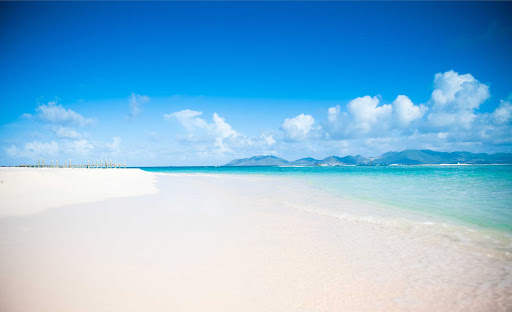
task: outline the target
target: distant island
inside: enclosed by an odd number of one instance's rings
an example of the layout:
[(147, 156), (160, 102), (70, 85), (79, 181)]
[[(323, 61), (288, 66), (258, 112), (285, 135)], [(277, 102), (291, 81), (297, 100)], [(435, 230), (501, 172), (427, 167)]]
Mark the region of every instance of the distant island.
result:
[(429, 150), (406, 150), (401, 152), (387, 152), (378, 157), (372, 158), (364, 157), (360, 155), (339, 157), (337, 156), (330, 156), (320, 160), (309, 157), (300, 159), (294, 161), (290, 161), (274, 156), (255, 156), (250, 158), (236, 159), (223, 166), (355, 166), (375, 166), (398, 165), (416, 165), (439, 164), (512, 164), (512, 153), (498, 153), (494, 154), (463, 152), (440, 152)]

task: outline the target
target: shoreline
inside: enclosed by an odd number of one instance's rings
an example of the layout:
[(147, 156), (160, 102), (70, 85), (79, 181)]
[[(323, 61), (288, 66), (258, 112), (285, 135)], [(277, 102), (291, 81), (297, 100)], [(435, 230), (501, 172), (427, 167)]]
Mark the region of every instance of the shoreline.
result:
[[(18, 196), (14, 194), (5, 195), (10, 191), (0, 187), (0, 196), (5, 204), (0, 211), (0, 219), (10, 217), (36, 214), (47, 209), (99, 202), (113, 198), (134, 197), (155, 194), (160, 191), (157, 186), (158, 177), (184, 177), (213, 178), (217, 177), (256, 180), (266, 183), (276, 181), (294, 186), (289, 188), (305, 189), (306, 193), (312, 189), (320, 190), (316, 194), (306, 199), (295, 193), (299, 198), (281, 202), (283, 206), (329, 217), (343, 221), (372, 224), (399, 229), (409, 234), (420, 235), (436, 239), (441, 235), (458, 244), (488, 248), (493, 252), (498, 251), (507, 257), (512, 257), (512, 233), (506, 231), (426, 214), (421, 211), (411, 210), (356, 197), (345, 197), (313, 184), (309, 181), (298, 179), (292, 176), (284, 176), (255, 173), (242, 174), (237, 173), (169, 172), (148, 171), (138, 168), (131, 168), (103, 171), (99, 171), (82, 168), (49, 168), (53, 169), (61, 169), (56, 176), (47, 168), (21, 168), (6, 170), (0, 169), (0, 180), (3, 180), (7, 173), (22, 172), (32, 174), (41, 174), (40, 178), (51, 179), (51, 183), (57, 190), (37, 188), (30, 198)], [(80, 192), (73, 192), (76, 185), (95, 186), (89, 187), (86, 196), (80, 196)], [(68, 187), (68, 192), (64, 193), (61, 187)], [(25, 209), (18, 209), (25, 204)], [(341, 205), (343, 209), (336, 209)]]
[[(148, 176), (155, 179), (156, 192), (102, 199), (56, 207), (21, 216), (0, 219), (0, 307), (2, 311), (138, 311), (142, 310), (231, 311), (331, 311), (347, 310), (440, 311), (466, 310), (483, 311), (506, 311), (512, 307), (512, 258), (438, 237), (434, 238), (406, 228), (388, 226), (363, 220), (340, 218), (327, 214), (343, 203), (342, 211), (348, 213), (352, 209), (361, 209), (300, 181), (265, 176), (176, 174), (153, 174), (137, 170), (132, 183), (140, 188), (153, 183), (142, 178)], [(82, 179), (82, 187), (96, 180)]]
[[(350, 194), (342, 194), (323, 185), (304, 179), (300, 176), (288, 175), (285, 173), (279, 173), (253, 172), (249, 171), (245, 172), (220, 172), (216, 171), (210, 172), (167, 171), (169, 172), (161, 171), (145, 170), (146, 167), (139, 167), (143, 170), (155, 174), (167, 174), (179, 176), (184, 176), (188, 175), (195, 176), (213, 176), (217, 175), (221, 176), (256, 177), (260, 177), (274, 179), (281, 179), (284, 181), (299, 181), (308, 185), (314, 188), (320, 188), (327, 194), (335, 199), (351, 206), (357, 206), (372, 207), (365, 210), (366, 215), (360, 215), (359, 212), (352, 210), (355, 214), (351, 216), (352, 219), (360, 217), (364, 218), (373, 215), (377, 211), (387, 210), (385, 214), (387, 218), (395, 219), (395, 218), (408, 220), (412, 222), (419, 222), (427, 225), (452, 226), (458, 227), (468, 231), (473, 231), (494, 232), (508, 238), (511, 242), (509, 246), (512, 252), (512, 232), (508, 229), (501, 227), (497, 227), (475, 223), (456, 218), (452, 216), (437, 214), (430, 211), (419, 210), (387, 201), (380, 198), (373, 198), (357, 196)], [(330, 213), (326, 213), (334, 217), (339, 217)], [(179, 167), (169, 167), (172, 168), (181, 168)], [(328, 203), (332, 206), (334, 204)]]

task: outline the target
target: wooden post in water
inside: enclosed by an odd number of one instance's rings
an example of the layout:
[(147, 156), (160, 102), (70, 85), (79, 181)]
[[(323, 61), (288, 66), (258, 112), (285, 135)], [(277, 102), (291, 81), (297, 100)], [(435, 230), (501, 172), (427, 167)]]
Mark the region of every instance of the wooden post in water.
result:
[(44, 169), (44, 159), (42, 159), (42, 166)]
[(71, 159), (69, 159), (69, 167), (72, 168), (71, 163)]

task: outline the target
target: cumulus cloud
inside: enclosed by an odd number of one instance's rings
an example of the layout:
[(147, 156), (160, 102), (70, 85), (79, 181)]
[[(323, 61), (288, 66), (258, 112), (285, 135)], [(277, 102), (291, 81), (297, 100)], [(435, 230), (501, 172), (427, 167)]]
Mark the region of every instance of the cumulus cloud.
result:
[(237, 137), (239, 135), (225, 120), (216, 113), (213, 114), (212, 122), (208, 122), (200, 116), (204, 113), (187, 109), (170, 114), (165, 114), (164, 117), (168, 121), (177, 120), (190, 134), (199, 136), (200, 135), (223, 139), (230, 137)]
[(197, 129), (204, 129), (208, 128), (208, 123), (203, 119), (198, 117), (204, 113), (187, 109), (170, 114), (164, 114), (164, 119), (171, 121), (174, 119), (178, 121), (181, 125), (189, 131), (193, 131)]
[(76, 139), (81, 137), (80, 133), (79, 133), (75, 130), (71, 128), (59, 126), (53, 128), (53, 131), (56, 136), (60, 138)]
[(492, 121), (497, 125), (501, 125), (509, 123), (512, 119), (512, 106), (510, 102), (509, 101), (505, 101), (501, 100), (500, 104), (492, 114)]
[(215, 140), (215, 144), (214, 144), (217, 149), (217, 152), (221, 154), (233, 152), (231, 148), (219, 137), (218, 136)]
[(262, 134), (261, 137), (268, 146), (271, 146), (276, 143), (276, 141), (273, 137), (273, 135), (269, 134)]
[(229, 137), (237, 137), (239, 134), (234, 130), (232, 128), (229, 124), (225, 122), (225, 119), (221, 117), (216, 113), (214, 113), (213, 116), (213, 125), (209, 125), (213, 133), (219, 138), (223, 139)]
[(232, 151), (230, 147), (232, 145), (239, 145), (248, 143), (248, 140), (242, 136), (236, 131), (225, 120), (216, 113), (213, 114), (211, 123), (200, 117), (204, 113), (187, 109), (185, 110), (163, 115), (165, 120), (172, 121), (177, 121), (184, 127), (187, 132), (186, 136), (181, 138), (182, 140), (191, 141), (199, 141), (204, 142), (214, 147), (216, 152), (221, 154)]
[(379, 106), (379, 98), (375, 96), (373, 98), (369, 96), (362, 97), (359, 97), (350, 101), (347, 105), (347, 109), (351, 116), (352, 121), (351, 125), (353, 129), (350, 130), (360, 133), (368, 133), (373, 129), (377, 127), (382, 128), (387, 126), (391, 116), (392, 106), (387, 104)]
[(86, 160), (86, 157), (94, 156), (99, 157), (113, 157), (118, 155), (121, 150), (121, 143), (122, 141), (120, 137), (113, 137), (111, 142), (95, 141), (92, 142), (85, 139), (79, 139), (75, 140), (67, 139), (59, 142), (53, 141), (48, 142), (32, 141), (18, 146), (13, 144), (5, 148), (5, 153), (10, 157), (23, 160), (32, 160), (42, 158), (60, 158), (58, 157), (78, 159), (82, 161)]
[(474, 109), (490, 97), (488, 85), (482, 84), (469, 73), (461, 75), (451, 69), (450, 71), (436, 74), (434, 80), (434, 90), (431, 97), (434, 104), (434, 109), (438, 109), (442, 108), (447, 109), (453, 109), (457, 110), (462, 109)]
[(235, 158), (244, 157), (261, 154), (275, 154), (275, 151), (270, 148), (277, 144), (277, 140), (272, 132), (264, 132), (257, 136), (245, 136), (234, 129), (225, 119), (215, 112), (210, 119), (204, 117), (202, 112), (187, 109), (164, 115), (165, 120), (171, 122), (180, 124), (183, 128), (185, 133), (176, 135), (177, 141), (173, 148), (180, 150), (184, 150), (181, 154), (190, 155), (186, 157), (197, 157), (211, 161), (217, 160), (221, 163), (226, 163)]
[(475, 110), (490, 97), (489, 87), (475, 79), (471, 74), (465, 74), (461, 75), (451, 70), (444, 73), (436, 73), (434, 81), (434, 90), (431, 96), (432, 112), (429, 114), (428, 119), (430, 126), (436, 129), (469, 129), (476, 118)]
[[(378, 96), (364, 96), (355, 98), (344, 105), (336, 105), (327, 109), (327, 119), (322, 124), (322, 133), (316, 139), (323, 138), (333, 146), (340, 146), (339, 142), (353, 145), (357, 149), (366, 151), (385, 149), (396, 150), (408, 148), (424, 148), (454, 150), (459, 149), (478, 151), (484, 146), (501, 149), (512, 144), (511, 136), (512, 108), (510, 101), (501, 101), (500, 105), (491, 113), (478, 112), (481, 105), (490, 98), (489, 86), (479, 81), (470, 74), (460, 74), (452, 70), (436, 74), (434, 78), (434, 89), (429, 100), (422, 104), (415, 104), (407, 95), (398, 95), (391, 104), (383, 103)], [(319, 140), (315, 140), (317, 146), (322, 144)], [(371, 143), (372, 148), (364, 146)]]
[(328, 110), (328, 118), (329, 122), (334, 122), (337, 120), (338, 116), (340, 113), (340, 107), (341, 106), (337, 105), (334, 107), (330, 107)]
[(25, 148), (24, 150), (30, 153), (32, 153), (36, 155), (54, 155), (58, 153), (59, 151), (59, 145), (55, 142), (53, 141), (49, 143), (43, 143), (36, 141), (28, 143), (25, 144)]
[(380, 101), (379, 97), (364, 96), (358, 97), (350, 101), (346, 106), (346, 111), (343, 111), (339, 105), (328, 109), (328, 121), (324, 128), (326, 132), (325, 137), (332, 139), (340, 139), (361, 137), (370, 136), (380, 136), (392, 126), (393, 109), (392, 105), (388, 104), (380, 105)]
[(66, 153), (76, 155), (86, 155), (94, 149), (94, 147), (91, 143), (84, 139), (80, 140), (75, 140), (67, 143), (64, 148)]
[(52, 123), (57, 124), (71, 124), (79, 126), (84, 126), (89, 125), (93, 123), (92, 119), (85, 118), (81, 115), (70, 109), (65, 108), (53, 101), (46, 104), (42, 104), (35, 108), (37, 113), (36, 117), (43, 121)]
[[(390, 150), (416, 149), (461, 150), (495, 152), (510, 151), (512, 147), (512, 105), (510, 99), (501, 101), (494, 110), (481, 112), (480, 108), (490, 97), (490, 87), (469, 74), (460, 74), (452, 70), (435, 74), (432, 89), (424, 92), (431, 97), (423, 103), (416, 103), (405, 94), (398, 95), (393, 101), (385, 101), (379, 96), (363, 95), (347, 102), (326, 106), (323, 116), (304, 114), (292, 115), (270, 129), (262, 129), (259, 134), (247, 136), (236, 131), (227, 120), (215, 113), (206, 117), (203, 112), (187, 109), (163, 115), (164, 119), (183, 128), (171, 139), (159, 128), (160, 137), (154, 132), (145, 132), (147, 140), (153, 140), (150, 144), (133, 147), (152, 157), (181, 157), (186, 161), (201, 163), (206, 160), (211, 164), (227, 162), (231, 159), (261, 154), (273, 154), (288, 158), (311, 156), (319, 158), (331, 155), (361, 154), (367, 156), (375, 156)], [(29, 159), (56, 157), (79, 158), (79, 155), (116, 158), (120, 155), (136, 155), (129, 149), (123, 149), (121, 137), (105, 137), (108, 133), (101, 132), (102, 138), (92, 139), (83, 134), (80, 127), (90, 124), (92, 120), (53, 102), (37, 106), (34, 115), (24, 114), (24, 118), (31, 120), (40, 120), (50, 124), (39, 125), (43, 131), (32, 131), (30, 142), (13, 145), (4, 144), (5, 154), (13, 158), (25, 157)], [(129, 100), (131, 118), (140, 115), (143, 104), (148, 102), (149, 98), (132, 93)], [(51, 142), (40, 142), (45, 137)]]
[(392, 109), (394, 117), (398, 126), (404, 128), (410, 125), (410, 123), (419, 119), (423, 116), (427, 108), (423, 105), (418, 106), (413, 103), (407, 96), (403, 95), (399, 95), (392, 103)]
[(315, 128), (314, 127), (315, 119), (310, 115), (301, 114), (293, 118), (285, 119), (281, 127), (284, 132), (286, 137), (292, 140), (303, 140), (309, 137)]
[(59, 152), (59, 144), (54, 141), (47, 143), (36, 141), (32, 141), (34, 142), (29, 142), (25, 143), (23, 148), (19, 148), (14, 145), (9, 146), (6, 150), (6, 152), (10, 157), (23, 158), (32, 158), (50, 156), (56, 156)]
[(129, 104), (130, 111), (129, 115), (132, 119), (139, 115), (142, 111), (142, 105), (149, 102), (151, 100), (148, 96), (136, 94), (132, 92), (130, 97)]

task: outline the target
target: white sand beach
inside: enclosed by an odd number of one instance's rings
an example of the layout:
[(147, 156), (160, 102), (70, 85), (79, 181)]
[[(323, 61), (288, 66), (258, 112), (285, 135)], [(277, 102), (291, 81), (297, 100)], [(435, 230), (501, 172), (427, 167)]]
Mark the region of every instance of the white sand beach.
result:
[(0, 196), (2, 204), (0, 210), (0, 218), (8, 216), (22, 216), (36, 213), (49, 208), (81, 203), (101, 201), (109, 198), (137, 196), (154, 193), (158, 191), (155, 185), (156, 180), (154, 175), (138, 170), (102, 170), (59, 168), (14, 168), (0, 168)]
[(430, 239), (423, 235), (413, 235), (399, 227), (334, 217), (312, 208), (327, 202), (342, 210), (348, 203), (303, 183), (286, 178), (232, 175), (178, 174), (154, 174), (135, 169), (40, 169), (0, 168), (0, 311), (259, 311), (510, 311), (512, 307), (512, 264), (510, 254), (458, 244), (448, 239)]

